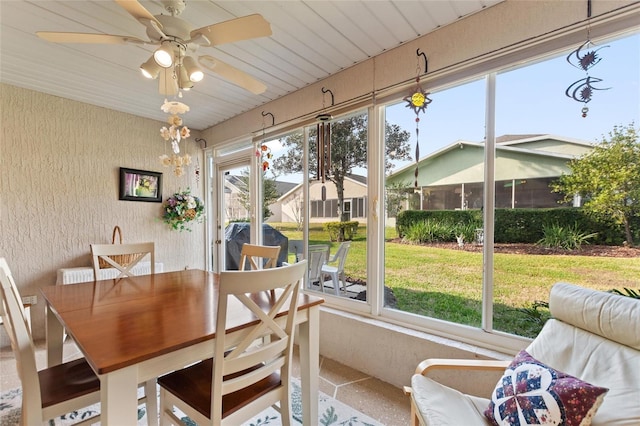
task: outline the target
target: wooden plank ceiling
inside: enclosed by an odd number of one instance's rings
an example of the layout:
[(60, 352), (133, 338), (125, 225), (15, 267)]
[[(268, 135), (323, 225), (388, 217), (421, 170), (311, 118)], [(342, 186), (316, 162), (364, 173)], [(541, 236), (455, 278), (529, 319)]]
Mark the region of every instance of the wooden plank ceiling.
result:
[[(190, 104), (189, 123), (193, 129), (204, 129), (327, 77), (346, 68), (497, 3), (503, 0), (391, 1), (387, 0), (283, 1), (209, 1), (189, 0), (181, 16), (196, 28), (259, 12), (271, 25), (273, 36), (198, 49), (197, 54), (213, 56), (247, 73), (266, 84), (266, 92), (255, 95), (206, 70), (204, 79), (191, 90), (185, 103)], [(37, 37), (35, 31), (79, 32), (133, 36), (148, 41), (144, 27), (114, 1), (62, 1), (54, 0), (4, 1), (0, 2), (0, 81), (9, 84), (153, 119), (164, 120), (165, 116), (159, 109), (165, 97), (158, 92), (158, 83), (142, 78), (138, 67), (148, 59), (155, 47), (143, 45), (67, 44), (50, 43)], [(141, 4), (153, 15), (167, 14), (161, 1), (140, 0)]]

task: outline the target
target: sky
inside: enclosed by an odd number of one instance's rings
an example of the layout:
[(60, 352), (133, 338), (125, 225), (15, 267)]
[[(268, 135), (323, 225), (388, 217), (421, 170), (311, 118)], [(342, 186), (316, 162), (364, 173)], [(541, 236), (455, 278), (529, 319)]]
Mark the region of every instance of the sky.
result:
[[(640, 33), (617, 40), (599, 42), (587, 51), (601, 48), (596, 53), (601, 60), (586, 72), (569, 64), (565, 54), (523, 67), (501, 72), (496, 78), (496, 136), (507, 134), (549, 134), (596, 143), (607, 137), (615, 125), (624, 126), (634, 123), (636, 128), (640, 125)], [(419, 132), (420, 158), (460, 140), (483, 142), (485, 133), (485, 78), (451, 88), (433, 92), (428, 97), (433, 100), (420, 115)], [(387, 121), (410, 132), (411, 154), (415, 153), (416, 135), (415, 113), (404, 100), (387, 108)], [(565, 92), (569, 86), (588, 75), (603, 80), (593, 86), (607, 90), (595, 90), (589, 103), (587, 117), (583, 118), (581, 112), (584, 104), (566, 96)], [(278, 180), (300, 182), (300, 176), (280, 176)], [(278, 144), (274, 143), (270, 146), (275, 157), (281, 154)], [(396, 169), (416, 160), (396, 163)], [(354, 170), (355, 173), (366, 175), (366, 170)], [(431, 91), (423, 84), (424, 91)]]
[[(588, 71), (590, 76), (603, 79), (593, 87), (610, 89), (594, 91), (591, 101), (586, 105), (589, 109), (586, 119), (580, 115), (584, 104), (566, 96), (565, 92), (571, 84), (587, 76), (586, 72), (569, 64), (564, 55), (532, 65), (498, 74), (496, 78), (496, 136), (507, 134), (551, 134), (595, 143), (608, 136), (614, 125), (628, 125), (634, 121), (636, 127), (640, 126), (640, 33), (630, 37), (606, 43), (598, 43), (596, 48), (608, 45), (596, 53), (602, 59)], [(481, 143), (484, 139), (485, 107), (485, 79), (430, 95), (432, 101), (420, 118), (420, 157), (436, 151), (460, 139)], [(411, 145), (415, 145), (415, 114), (403, 103), (387, 109), (387, 120), (412, 131)]]

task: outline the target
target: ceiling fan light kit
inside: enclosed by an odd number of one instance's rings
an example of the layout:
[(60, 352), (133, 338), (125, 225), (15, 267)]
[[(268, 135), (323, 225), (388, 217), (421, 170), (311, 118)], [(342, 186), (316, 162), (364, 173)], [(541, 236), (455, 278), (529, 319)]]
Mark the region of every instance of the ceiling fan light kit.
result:
[(161, 68), (156, 62), (154, 57), (152, 56), (144, 63), (140, 67), (141, 73), (142, 71), (143, 76), (149, 79), (156, 79), (158, 76)]
[(204, 76), (202, 69), (198, 65), (193, 57), (189, 56), (185, 56), (183, 60), (184, 69), (187, 71), (188, 79), (192, 82), (198, 82), (202, 80)]
[(196, 57), (191, 56), (200, 47), (214, 47), (218, 45), (272, 35), (270, 24), (260, 15), (256, 14), (237, 18), (196, 29), (187, 21), (179, 17), (186, 7), (185, 0), (160, 0), (169, 15), (153, 15), (136, 0), (115, 0), (115, 2), (145, 27), (149, 40), (143, 40), (130, 36), (101, 34), (37, 31), (37, 36), (46, 41), (57, 43), (128, 44), (159, 46), (150, 58), (139, 67), (144, 77), (151, 79), (160, 78), (159, 90), (161, 94), (168, 95), (182, 94), (178, 90), (187, 90), (204, 78), (203, 68), (207, 68), (226, 80), (255, 94), (263, 93), (266, 89), (265, 85), (248, 74), (234, 67), (208, 55)]
[(174, 53), (172, 48), (170, 44), (163, 44), (154, 52), (153, 57), (155, 61), (160, 67), (167, 68), (171, 67), (174, 63)]
[(188, 78), (187, 72), (184, 66), (180, 66), (180, 71), (178, 79), (178, 88), (187, 91), (194, 87), (194, 85), (192, 81)]

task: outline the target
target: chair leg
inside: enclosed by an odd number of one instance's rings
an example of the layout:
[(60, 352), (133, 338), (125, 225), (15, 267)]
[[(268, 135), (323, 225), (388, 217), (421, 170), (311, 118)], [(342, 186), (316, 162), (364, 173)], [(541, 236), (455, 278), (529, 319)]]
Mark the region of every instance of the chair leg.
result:
[(343, 271), (341, 274), (340, 272), (340, 278), (339, 276), (340, 281), (342, 284), (342, 289), (345, 293), (345, 295), (347, 291), (346, 287), (346, 277)]
[(148, 426), (158, 426), (158, 400), (157, 389), (155, 380), (149, 380), (145, 383), (144, 390), (146, 399), (147, 419)]
[(164, 388), (160, 388), (160, 426), (168, 426), (176, 424), (175, 421), (174, 416), (171, 415), (173, 407), (168, 401), (167, 392)]
[[(283, 398), (280, 402), (280, 406), (281, 422), (283, 426), (290, 426), (291, 424), (291, 411), (290, 396), (287, 398)], [(288, 391), (290, 389), (287, 389), (287, 393)]]
[(334, 287), (334, 291), (336, 296), (339, 296), (340, 285), (340, 281), (337, 273), (332, 273), (331, 276)]
[[(410, 422), (410, 426), (420, 426), (420, 423), (417, 412), (417, 408), (413, 399), (411, 395), (411, 393), (409, 393), (410, 403), (411, 407)], [(405, 390), (407, 389), (406, 387)]]

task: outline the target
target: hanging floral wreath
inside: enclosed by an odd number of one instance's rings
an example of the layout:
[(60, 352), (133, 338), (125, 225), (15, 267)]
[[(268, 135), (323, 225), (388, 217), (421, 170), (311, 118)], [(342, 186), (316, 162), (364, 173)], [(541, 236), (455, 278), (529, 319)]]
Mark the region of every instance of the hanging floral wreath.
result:
[(204, 215), (204, 205), (199, 197), (191, 195), (189, 189), (184, 191), (175, 193), (164, 202), (163, 207), (164, 208), (163, 221), (169, 225), (172, 229), (180, 231), (186, 230), (191, 231), (189, 227), (190, 222), (200, 223)]

